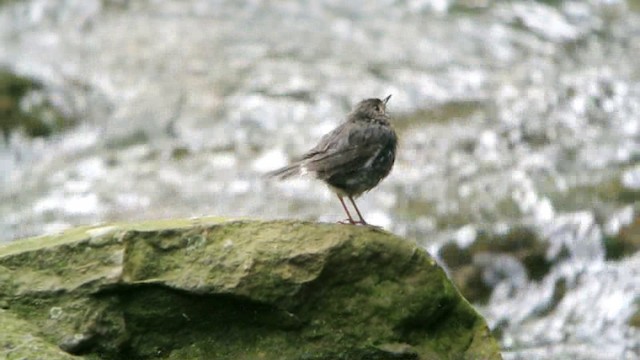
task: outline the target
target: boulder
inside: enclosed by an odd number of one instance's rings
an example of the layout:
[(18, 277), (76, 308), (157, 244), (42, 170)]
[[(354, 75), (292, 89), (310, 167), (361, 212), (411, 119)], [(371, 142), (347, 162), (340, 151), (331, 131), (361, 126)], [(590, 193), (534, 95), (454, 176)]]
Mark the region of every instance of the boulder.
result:
[(13, 359), (412, 359), (500, 359), (499, 349), (485, 322), (459, 293), (428, 253), (413, 243), (376, 228), (286, 221), (229, 221), (208, 218), (192, 220), (171, 220), (132, 224), (116, 224), (77, 228), (58, 235), (18, 240), (0, 247), (0, 358)]
[[(65, 116), (60, 109), (56, 108), (51, 100), (47, 98), (46, 93), (42, 91), (43, 85), (34, 80), (20, 76), (0, 67), (0, 131), (7, 144), (11, 134), (14, 130), (20, 130), (30, 137), (46, 137), (72, 126), (76, 123), (76, 120)], [(32, 96), (25, 107), (24, 98), (33, 92), (41, 96)]]

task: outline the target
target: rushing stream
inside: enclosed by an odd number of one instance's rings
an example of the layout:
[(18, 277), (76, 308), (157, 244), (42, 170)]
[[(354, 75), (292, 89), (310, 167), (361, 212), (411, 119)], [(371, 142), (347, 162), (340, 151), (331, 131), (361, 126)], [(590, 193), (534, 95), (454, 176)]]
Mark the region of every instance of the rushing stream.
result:
[(545, 244), (544, 257), (551, 267), (534, 280), (515, 257), (488, 253), (473, 260), (484, 265), (483, 278), (493, 290), (478, 306), (500, 337), (506, 359), (640, 359), (640, 327), (629, 320), (640, 313), (640, 251), (611, 260), (602, 244), (640, 217), (640, 1), (607, 0), (571, 1), (429, 0), (366, 1), (152, 0), (17, 0), (0, 2), (0, 66), (44, 84), (35, 96), (45, 97), (63, 113), (76, 119), (76, 126), (44, 138), (32, 138), (17, 130), (0, 143), (0, 242), (55, 231), (81, 224), (135, 219), (213, 215), (264, 218), (294, 218), (334, 222), (343, 219), (339, 201), (320, 183), (303, 178), (276, 184), (260, 176), (308, 150), (323, 134), (338, 124), (356, 100), (393, 94), (388, 106), (401, 140), (396, 166), (388, 179), (358, 201), (367, 221), (416, 240), (436, 255), (445, 243), (467, 248), (483, 233), (502, 234), (517, 226), (529, 229)]

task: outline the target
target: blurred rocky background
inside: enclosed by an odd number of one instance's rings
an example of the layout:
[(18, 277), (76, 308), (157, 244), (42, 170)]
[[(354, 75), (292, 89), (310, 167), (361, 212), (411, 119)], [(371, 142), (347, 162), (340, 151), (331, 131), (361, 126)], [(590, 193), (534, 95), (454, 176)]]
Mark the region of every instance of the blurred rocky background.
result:
[(439, 258), (466, 297), (484, 314), (501, 341), (506, 359), (635, 359), (640, 357), (640, 55), (640, 0), (539, 1), (443, 0), (332, 1), (184, 0), (4, 0), (0, 2), (0, 241), (58, 231), (75, 225), (136, 219), (213, 215), (259, 218), (292, 218), (333, 222), (343, 219), (339, 201), (319, 182), (302, 179), (281, 183), (266, 182), (261, 176), (307, 150), (326, 132), (338, 124), (358, 99), (393, 95), (389, 107), (401, 139), (397, 163), (390, 177), (358, 202), (368, 221), (415, 240)]

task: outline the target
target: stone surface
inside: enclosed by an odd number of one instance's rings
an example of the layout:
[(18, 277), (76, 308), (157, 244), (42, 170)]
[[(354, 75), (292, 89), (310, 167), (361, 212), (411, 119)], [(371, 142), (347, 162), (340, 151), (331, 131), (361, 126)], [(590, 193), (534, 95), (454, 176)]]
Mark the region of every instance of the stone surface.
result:
[(0, 325), (4, 331), (0, 332), (0, 358), (95, 359), (500, 359), (499, 350), (484, 321), (458, 292), (429, 255), (412, 243), (375, 228), (281, 221), (276, 222), (222, 221), (215, 219), (194, 220), (175, 220), (128, 225), (116, 224), (73, 229), (60, 235), (20, 240), (0, 247)]
[(640, 215), (631, 223), (623, 227), (616, 236), (606, 236), (604, 239), (604, 244), (607, 259), (614, 260), (618, 260), (626, 256), (629, 256), (640, 250)]
[(552, 262), (546, 258), (549, 245), (544, 239), (539, 238), (533, 230), (525, 227), (516, 227), (503, 234), (492, 234), (485, 232), (480, 232), (474, 242), (466, 248), (462, 248), (457, 244), (452, 242), (442, 247), (438, 254), (450, 270), (454, 282), (458, 287), (466, 299), (475, 303), (485, 303), (489, 298), (493, 290), (494, 284), (488, 282), (485, 273), (494, 263), (497, 257), (509, 258), (522, 265), (528, 278), (537, 281), (542, 279), (550, 270)]
[(31, 92), (37, 92), (43, 85), (31, 79), (23, 77), (0, 68), (0, 132), (6, 142), (8, 142), (11, 132), (17, 129), (22, 131), (30, 137), (45, 137), (74, 125), (75, 120), (64, 116), (48, 99), (40, 94), (29, 99), (27, 107), (23, 103), (25, 98)]

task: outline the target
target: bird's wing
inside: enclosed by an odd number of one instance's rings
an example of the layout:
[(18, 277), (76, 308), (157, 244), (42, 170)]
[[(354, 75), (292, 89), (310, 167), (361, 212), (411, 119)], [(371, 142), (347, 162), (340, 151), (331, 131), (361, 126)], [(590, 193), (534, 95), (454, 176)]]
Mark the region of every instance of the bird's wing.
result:
[(339, 173), (345, 173), (355, 171), (366, 166), (382, 148), (382, 145), (375, 145), (355, 147), (338, 151), (334, 151), (317, 155), (307, 161), (306, 170), (315, 172), (319, 178), (324, 179), (329, 178)]
[(349, 138), (348, 137), (352, 127), (352, 124), (345, 122), (340, 125), (330, 132), (324, 135), (316, 146), (303, 155), (300, 160), (310, 159), (318, 155), (324, 154), (339, 146), (341, 139)]
[(370, 163), (384, 147), (388, 145), (390, 135), (395, 138), (395, 134), (391, 134), (391, 130), (386, 128), (378, 127), (356, 126), (344, 124), (325, 136), (317, 146), (306, 154), (304, 158), (305, 165), (308, 171), (313, 171), (321, 178), (328, 178), (338, 173), (356, 171), (361, 168), (370, 165)]

